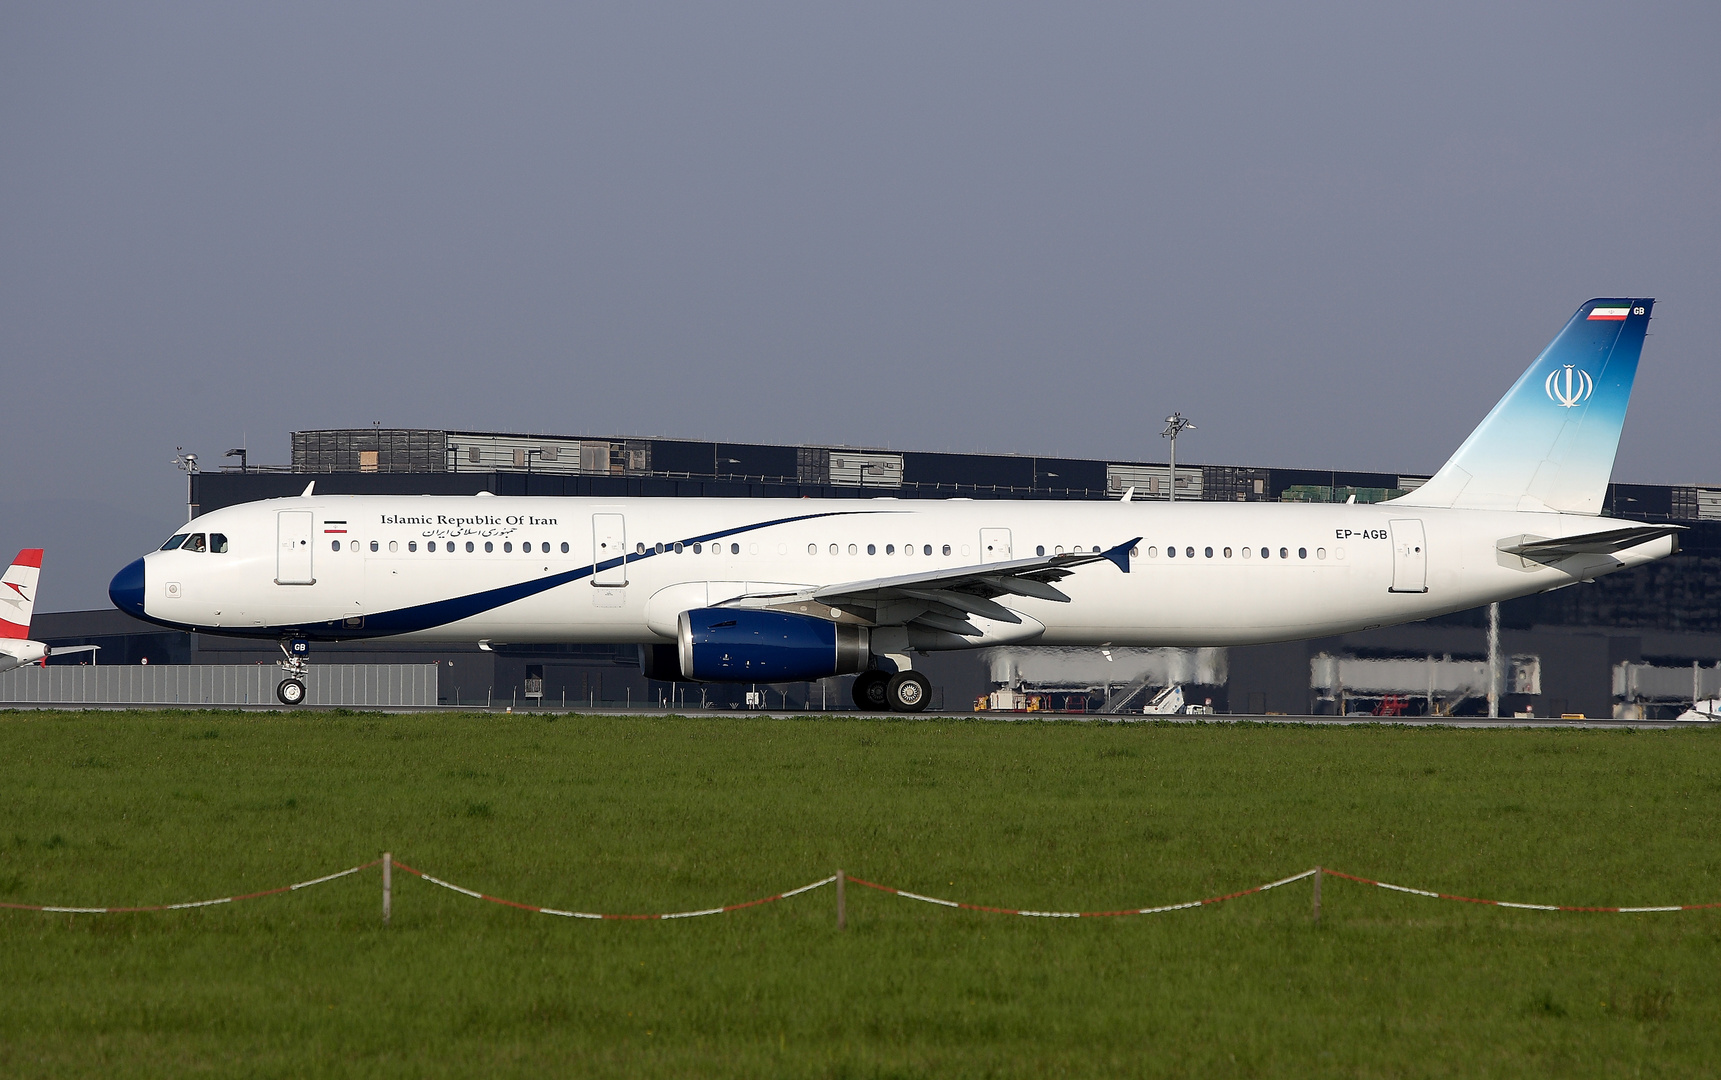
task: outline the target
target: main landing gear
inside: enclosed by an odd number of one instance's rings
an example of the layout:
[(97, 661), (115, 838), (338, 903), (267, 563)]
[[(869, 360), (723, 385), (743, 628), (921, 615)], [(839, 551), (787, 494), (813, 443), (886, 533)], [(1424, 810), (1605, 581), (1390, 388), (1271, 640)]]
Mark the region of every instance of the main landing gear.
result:
[(276, 696), (283, 705), (298, 706), (304, 702), (307, 694), (306, 679), (308, 675), (308, 641), (300, 638), (279, 643), (285, 658), (277, 662), (287, 675), (276, 689)]
[(878, 711), (918, 712), (924, 710), (931, 699), (931, 682), (924, 674), (910, 670), (892, 673), (878, 670), (869, 670), (858, 675), (852, 687), (852, 696), (857, 707), (863, 710)]

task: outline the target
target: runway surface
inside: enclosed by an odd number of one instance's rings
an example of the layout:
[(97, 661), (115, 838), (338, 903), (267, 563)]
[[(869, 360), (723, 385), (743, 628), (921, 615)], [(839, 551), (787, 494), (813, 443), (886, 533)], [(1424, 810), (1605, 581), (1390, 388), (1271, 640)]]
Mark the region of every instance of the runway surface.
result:
[(1701, 728), (1712, 724), (1706, 721), (1529, 718), (1322, 716), (1223, 714), (1176, 716), (1129, 714), (1026, 713), (993, 711), (907, 713), (768, 709), (578, 708), (519, 708), (454, 705), (358, 708), (309, 704), (293, 707), (266, 705), (0, 703), (0, 711), (125, 711), (234, 711), (272, 713), (348, 711), (382, 713), (478, 713), (496, 715), (594, 715), (620, 718), (666, 716), (751, 716), (770, 719), (813, 718), (890, 721), (960, 721), (1009, 723), (1226, 724), (1263, 724), (1321, 726), (1379, 726), (1481, 728), (1614, 729), (1655, 730)]

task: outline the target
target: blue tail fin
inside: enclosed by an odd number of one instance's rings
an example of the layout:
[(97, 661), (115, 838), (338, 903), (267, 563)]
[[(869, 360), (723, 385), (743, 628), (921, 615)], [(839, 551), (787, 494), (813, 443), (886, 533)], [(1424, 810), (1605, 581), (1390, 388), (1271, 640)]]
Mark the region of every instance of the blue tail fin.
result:
[(1514, 510), (1547, 510), (1586, 514), (1600, 514), (1654, 300), (1638, 299), (1595, 299), (1585, 303), (1443, 467), (1425, 485), (1396, 500), (1405, 505)]

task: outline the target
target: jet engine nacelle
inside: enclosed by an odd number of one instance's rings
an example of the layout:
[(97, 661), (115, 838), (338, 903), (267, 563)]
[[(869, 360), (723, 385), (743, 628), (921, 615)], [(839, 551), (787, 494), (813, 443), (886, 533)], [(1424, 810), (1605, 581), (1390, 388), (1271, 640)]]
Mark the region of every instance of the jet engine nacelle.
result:
[(703, 608), (682, 612), (678, 619), (678, 645), (681, 675), (692, 680), (718, 682), (778, 682), (812, 680), (864, 671), (870, 664), (869, 634), (866, 628), (840, 624), (809, 616), (751, 609)]

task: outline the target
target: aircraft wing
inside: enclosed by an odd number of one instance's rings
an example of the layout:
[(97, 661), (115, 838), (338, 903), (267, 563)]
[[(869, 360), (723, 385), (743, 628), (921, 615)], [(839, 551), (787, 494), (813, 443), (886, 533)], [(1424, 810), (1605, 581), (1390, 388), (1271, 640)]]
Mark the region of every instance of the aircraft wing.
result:
[(1501, 541), (1497, 548), (1502, 552), (1528, 558), (1547, 558), (1556, 559), (1583, 554), (1612, 554), (1654, 540), (1684, 531), (1684, 526), (1671, 525), (1659, 526), (1642, 525), (1551, 539), (1532, 539), (1525, 537), (1516, 537)]
[(965, 636), (980, 636), (984, 632), (968, 620), (969, 615), (1017, 625), (1022, 617), (996, 601), (1001, 596), (1019, 596), (1066, 603), (1071, 599), (1054, 585), (1080, 567), (1102, 561), (1113, 562), (1122, 572), (1129, 573), (1130, 550), (1142, 539), (1137, 537), (1104, 551), (1078, 552), (965, 566), (883, 578), (869, 579), (777, 593), (750, 593), (724, 602), (736, 606), (775, 606), (775, 602), (813, 602), (845, 611), (875, 625), (904, 625), (912, 623)]

